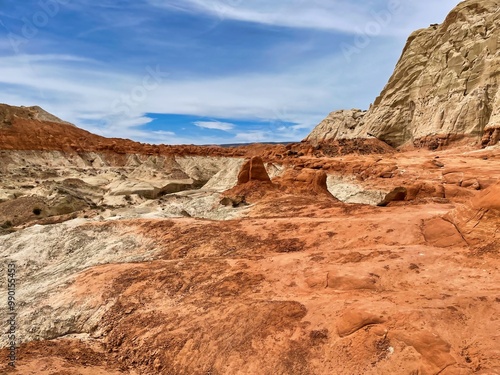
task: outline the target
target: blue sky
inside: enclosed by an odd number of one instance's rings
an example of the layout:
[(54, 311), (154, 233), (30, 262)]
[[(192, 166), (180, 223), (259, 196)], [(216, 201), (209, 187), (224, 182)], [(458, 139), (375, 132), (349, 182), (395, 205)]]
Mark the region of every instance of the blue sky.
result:
[(0, 102), (15, 105), (39, 105), (50, 112), (87, 130), (106, 136), (129, 138), (142, 142), (177, 144), (212, 144), (275, 141), (299, 141), (331, 111), (344, 108), (367, 108), (386, 83), (400, 55), (407, 37), (413, 30), (442, 22), (458, 0), (274, 0), (98, 0), (0, 0)]

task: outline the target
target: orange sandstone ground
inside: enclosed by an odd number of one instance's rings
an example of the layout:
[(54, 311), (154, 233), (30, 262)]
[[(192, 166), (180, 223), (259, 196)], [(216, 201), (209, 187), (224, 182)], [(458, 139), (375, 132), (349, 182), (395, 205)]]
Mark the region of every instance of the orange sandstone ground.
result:
[[(259, 146), (235, 149), (196, 148), (197, 155), (230, 153), (239, 157), (262, 156), (264, 162), (285, 166), (286, 172), (267, 181), (260, 166), (255, 170), (262, 176), (252, 181), (252, 170), (243, 168), (240, 184), (220, 195), (228, 197), (244, 196), (248, 204), (240, 216), (225, 221), (189, 217), (163, 219), (131, 218), (104, 221), (96, 217), (43, 226), (28, 225), (0, 238), (4, 242), (2, 256), (19, 256), (19, 311), (20, 341), (15, 370), (0, 360), (0, 374), (74, 375), (107, 374), (149, 375), (158, 374), (220, 375), (225, 374), (299, 375), (314, 374), (440, 374), (445, 375), (500, 374), (500, 153), (498, 148), (479, 150), (466, 147), (434, 151), (422, 150), (365, 154), (340, 152), (336, 143), (336, 155), (313, 155), (319, 151), (305, 144), (292, 146)], [(381, 206), (344, 203), (325, 191), (325, 175), (348, 177), (366, 188), (388, 189), (405, 188), (404, 195)], [(7, 133), (2, 134), (4, 158), (20, 150), (61, 150), (67, 155), (80, 152), (70, 144), (67, 149), (49, 144), (41, 149), (30, 144), (5, 147), (10, 142)], [(110, 154), (149, 152), (119, 142), (115, 148), (105, 147)], [(36, 265), (44, 250), (52, 252), (43, 265)], [(111, 247), (117, 255), (100, 253), (101, 248)], [(98, 140), (92, 151), (104, 151), (99, 142), (114, 142)], [(5, 359), (9, 350), (2, 348), (0, 356)]]

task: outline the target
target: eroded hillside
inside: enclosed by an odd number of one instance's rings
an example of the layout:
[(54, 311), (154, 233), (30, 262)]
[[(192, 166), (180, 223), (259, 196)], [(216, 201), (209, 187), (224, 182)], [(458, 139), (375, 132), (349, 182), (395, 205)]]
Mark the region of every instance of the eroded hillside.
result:
[[(500, 288), (499, 272), (500, 214), (498, 205), (500, 165), (499, 148), (396, 151), (387, 146), (358, 140), (321, 145), (260, 146), (232, 149), (229, 157), (210, 155), (212, 148), (198, 148), (206, 155), (152, 155), (139, 149), (126, 153), (66, 150), (3, 150), (0, 215), (3, 226), (0, 272), (6, 274), (9, 260), (17, 265), (17, 367), (12, 369), (2, 362), (1, 373), (38, 374), (467, 374), (499, 374)], [(8, 356), (6, 336), (1, 336), (2, 356)], [(7, 315), (7, 306), (1, 305), (0, 314)]]

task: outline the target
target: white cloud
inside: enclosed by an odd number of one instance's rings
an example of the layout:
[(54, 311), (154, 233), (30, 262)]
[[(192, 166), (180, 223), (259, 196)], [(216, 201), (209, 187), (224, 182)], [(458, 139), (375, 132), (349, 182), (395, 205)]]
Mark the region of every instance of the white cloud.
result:
[(252, 131), (237, 133), (235, 137), (235, 142), (248, 143), (261, 142), (272, 141), (273, 139), (273, 134), (269, 132), (255, 130), (257, 131)]
[(208, 14), (222, 21), (228, 19), (287, 27), (332, 30), (350, 33), (363, 33), (367, 24), (377, 22), (382, 23), (381, 35), (406, 35), (415, 29), (424, 27), (431, 23), (440, 23), (451, 9), (458, 4), (458, 0), (385, 0), (374, 0), (369, 3), (363, 2), (354, 2), (350, 0), (283, 0), (279, 1), (255, 0), (149, 0), (150, 4), (157, 6), (179, 11)]
[(219, 130), (224, 131), (228, 131), (232, 130), (235, 126), (234, 124), (225, 122), (215, 121), (198, 121), (193, 123), (195, 125), (201, 128)]
[[(40, 105), (50, 112), (88, 130), (105, 136), (132, 138), (143, 142), (164, 143), (217, 143), (288, 140), (299, 140), (331, 110), (351, 107), (366, 108), (379, 92), (387, 80), (409, 32), (432, 23), (441, 22), (458, 0), (400, 0), (400, 11), (384, 24), (377, 36), (373, 36), (368, 47), (362, 49), (348, 61), (341, 55), (326, 55), (315, 60), (304, 61), (300, 67), (297, 62), (291, 67), (278, 73), (265, 72), (232, 74), (222, 77), (179, 78), (173, 75), (144, 83), (144, 78), (148, 73), (148, 66), (139, 74), (116, 73), (115, 68), (84, 57), (65, 54), (16, 55), (0, 57), (0, 102), (16, 105)], [(201, 13), (214, 17), (222, 22), (227, 19), (279, 26), (337, 31), (358, 34), (369, 24), (377, 21), (392, 0), (376, 0), (361, 2), (340, 0), (145, 0), (152, 4), (177, 11)], [(147, 131), (142, 127), (152, 121), (146, 113), (198, 115), (211, 118), (248, 119), (272, 123), (264, 129), (246, 131), (233, 124), (214, 121), (199, 122), (197, 126), (227, 131), (227, 137), (201, 137), (162, 131)], [(67, 5), (77, 10), (92, 9), (93, 1), (84, 1)], [(12, 51), (9, 40), (0, 38), (0, 50)], [(112, 0), (105, 0), (105, 6), (118, 7)], [(36, 40), (38, 48), (45, 41), (40, 38)], [(130, 23), (140, 16), (134, 14)], [(391, 38), (376, 37), (389, 34)], [(126, 25), (125, 20), (120, 20), (120, 25)]]
[[(387, 69), (387, 61), (395, 61), (399, 55), (400, 47), (396, 42), (369, 46), (347, 67), (343, 56), (331, 55), (279, 73), (257, 73), (187, 79), (177, 79), (173, 76), (164, 78), (145, 89), (144, 80), (148, 66), (140, 75), (111, 73), (106, 66), (87, 61), (84, 65), (79, 57), (63, 55), (28, 55), (0, 57), (0, 101), (15, 105), (39, 105), (58, 116), (88, 130), (105, 136), (131, 138), (144, 142), (165, 143), (230, 143), (232, 137), (239, 141), (254, 139), (258, 141), (300, 140), (332, 110), (347, 107), (366, 107), (384, 85), (392, 67)], [(140, 127), (152, 121), (146, 113), (181, 114), (217, 118), (243, 119), (272, 123), (265, 132), (247, 134), (229, 124), (222, 124), (211, 121), (200, 125), (218, 127), (222, 130), (231, 131), (231, 135), (215, 138), (201, 138), (195, 135), (153, 134)], [(366, 61), (370, 61), (371, 69), (366, 69)], [(288, 123), (299, 124), (292, 127)]]
[[(15, 105), (40, 105), (57, 116), (95, 133), (110, 137), (121, 137), (156, 143), (220, 143), (262, 141), (292, 141), (301, 139), (332, 110), (343, 108), (366, 108), (379, 92), (388, 79), (406, 38), (407, 34), (391, 38), (372, 38), (370, 43), (347, 61), (343, 54), (332, 54), (302, 62), (278, 73), (272, 72), (243, 73), (217, 77), (181, 78), (164, 74), (144, 84), (150, 70), (162, 69), (160, 61), (158, 67), (145, 66), (142, 74), (118, 73), (108, 66), (87, 58), (65, 54), (16, 55), (0, 57), (0, 101)], [(356, 5), (345, 0), (287, 0), (272, 2), (260, 0), (223, 1), (209, 0), (147, 0), (161, 6), (175, 7), (182, 11), (209, 13), (217, 17), (291, 27), (303, 27), (346, 31), (356, 33), (356, 26), (371, 22), (374, 16), (365, 5)], [(212, 137), (164, 132), (147, 131), (142, 127), (152, 121), (146, 113), (176, 114), (240, 120), (244, 119), (272, 123), (264, 129), (246, 131), (231, 123), (208, 121), (195, 123), (199, 127), (226, 131), (228, 136)], [(398, 32), (409, 23), (440, 21), (456, 2), (448, 0), (438, 2), (409, 0), (402, 3), (400, 14), (384, 29), (384, 33)], [(382, 9), (388, 2), (376, 0), (371, 3)], [(6, 40), (0, 38), (0, 47), (6, 46)]]

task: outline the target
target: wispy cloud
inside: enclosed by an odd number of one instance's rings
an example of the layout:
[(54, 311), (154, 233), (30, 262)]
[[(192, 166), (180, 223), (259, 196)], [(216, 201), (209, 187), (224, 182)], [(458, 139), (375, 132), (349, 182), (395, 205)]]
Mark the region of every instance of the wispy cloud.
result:
[[(361, 29), (383, 15), (390, 0), (370, 0), (355, 2), (344, 0), (283, 0), (279, 1), (249, 0), (142, 0), (121, 3), (111, 0), (84, 0), (68, 3), (15, 54), (7, 37), (9, 31), (22, 35), (23, 18), (41, 11), (38, 0), (27, 0), (8, 17), (0, 16), (6, 34), (0, 34), (0, 101), (15, 105), (39, 105), (58, 116), (90, 131), (106, 136), (116, 136), (154, 143), (225, 143), (258, 141), (299, 140), (332, 110), (348, 107), (366, 108), (383, 87), (392, 71), (409, 31), (441, 20), (457, 1), (401, 0), (399, 13), (347, 64), (340, 45), (354, 39)], [(187, 130), (157, 129), (153, 114), (173, 114), (194, 116), (186, 125)], [(151, 69), (163, 72), (151, 74)]]
[[(330, 30), (351, 33), (358, 33), (363, 32), (363, 28), (367, 23), (377, 21), (377, 17), (387, 17), (387, 11), (393, 9), (397, 3), (398, 15), (391, 18), (389, 27), (384, 31), (384, 35), (394, 35), (394, 33), (406, 34), (418, 27), (427, 26), (421, 24), (421, 20), (428, 20), (430, 14), (442, 15), (458, 4), (458, 0), (444, 0), (437, 2), (433, 0), (376, 0), (368, 2), (356, 2), (345, 0), (317, 0), (313, 1), (295, 0), (276, 1), (260, 0), (249, 1), (245, 0), (227, 1), (219, 0), (148, 0), (150, 4), (160, 7), (194, 13), (202, 13), (213, 16), (221, 21), (228, 19), (283, 27)], [(436, 18), (435, 22), (443, 21)]]
[[(204, 117), (242, 120), (247, 119), (271, 123), (270, 129), (242, 131), (229, 122), (201, 121), (195, 125), (208, 129), (231, 131), (231, 135), (227, 137), (201, 139), (196, 135), (176, 137), (172, 134), (162, 134), (162, 140), (167, 140), (171, 143), (207, 143), (239, 141), (299, 140), (329, 112), (334, 109), (356, 106), (365, 107), (382, 87), (390, 69), (384, 71), (382, 61), (391, 54), (395, 60), (398, 54), (391, 43), (365, 51), (363, 58), (355, 62), (347, 70), (342, 56), (326, 56), (316, 61), (310, 61), (299, 67), (293, 67), (278, 74), (269, 72), (188, 79), (166, 79), (151, 90), (138, 93), (145, 96), (125, 113), (117, 113), (114, 107), (115, 100), (134, 95), (134, 88), (141, 87), (144, 74), (123, 74), (109, 71), (109, 67), (91, 63), (83, 66), (77, 56), (71, 57), (65, 55), (29, 56), (0, 57), (0, 85), (6, 86), (0, 93), (0, 100), (16, 105), (39, 105), (60, 117), (101, 135), (126, 137), (150, 142), (153, 137), (140, 127), (152, 122), (147, 113), (183, 114)], [(365, 58), (369, 58), (375, 67), (369, 71), (363, 68)]]
[(225, 131), (229, 131), (233, 129), (234, 129), (235, 125), (231, 123), (216, 121), (196, 121), (198, 122), (194, 122), (194, 125), (201, 128), (217, 130)]
[(254, 130), (256, 131), (252, 131), (237, 133), (235, 137), (235, 141), (244, 143), (257, 142), (262, 142), (271, 141), (273, 138), (273, 134), (270, 132), (262, 131)]

